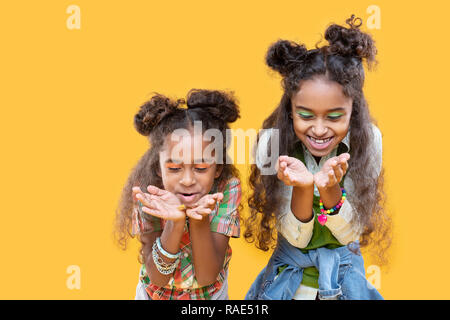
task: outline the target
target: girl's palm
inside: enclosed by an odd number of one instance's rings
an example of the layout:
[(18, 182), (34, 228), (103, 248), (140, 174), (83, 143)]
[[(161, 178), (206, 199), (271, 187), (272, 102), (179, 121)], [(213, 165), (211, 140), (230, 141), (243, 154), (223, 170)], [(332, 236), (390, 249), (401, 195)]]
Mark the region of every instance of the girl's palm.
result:
[(321, 170), (314, 175), (314, 182), (319, 189), (328, 188), (340, 183), (343, 177), (346, 173), (348, 168), (348, 160), (350, 159), (350, 155), (348, 153), (344, 153), (338, 156), (328, 159), (324, 164)]
[(308, 170), (304, 164), (299, 160), (295, 158), (286, 156), (280, 156), (278, 163), (278, 170), (277, 177), (287, 185), (292, 186), (296, 186), (300, 187), (309, 186), (313, 184), (313, 176)]
[(181, 202), (174, 194), (168, 191), (158, 188), (154, 186), (148, 186), (147, 190), (150, 193), (145, 193), (137, 191), (136, 198), (143, 204), (142, 211), (150, 215), (167, 220), (179, 221), (185, 219), (185, 214), (184, 210), (180, 209)]

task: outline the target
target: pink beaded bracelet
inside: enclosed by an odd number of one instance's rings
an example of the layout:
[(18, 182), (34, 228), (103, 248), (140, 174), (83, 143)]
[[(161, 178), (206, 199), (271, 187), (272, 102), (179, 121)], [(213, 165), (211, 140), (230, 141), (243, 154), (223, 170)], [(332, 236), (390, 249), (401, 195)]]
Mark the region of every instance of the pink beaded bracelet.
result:
[(346, 192), (344, 188), (341, 188), (342, 194), (342, 195), (341, 199), (337, 205), (330, 209), (326, 210), (323, 205), (322, 199), (319, 200), (319, 204), (320, 210), (322, 214), (318, 215), (318, 222), (323, 226), (327, 221), (327, 214), (334, 213), (334, 212), (339, 210), (343, 204), (346, 198)]

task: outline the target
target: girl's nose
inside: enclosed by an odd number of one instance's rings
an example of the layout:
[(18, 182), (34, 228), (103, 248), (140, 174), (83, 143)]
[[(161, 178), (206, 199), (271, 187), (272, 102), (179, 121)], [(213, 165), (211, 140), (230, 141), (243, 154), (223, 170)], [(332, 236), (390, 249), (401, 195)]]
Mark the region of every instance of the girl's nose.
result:
[(312, 127), (312, 133), (317, 137), (321, 137), (325, 135), (329, 129), (320, 122), (317, 123), (317, 124)]
[(185, 170), (183, 174), (182, 178), (179, 183), (185, 186), (190, 186), (194, 184), (195, 184), (195, 180), (194, 176), (191, 171), (192, 170)]

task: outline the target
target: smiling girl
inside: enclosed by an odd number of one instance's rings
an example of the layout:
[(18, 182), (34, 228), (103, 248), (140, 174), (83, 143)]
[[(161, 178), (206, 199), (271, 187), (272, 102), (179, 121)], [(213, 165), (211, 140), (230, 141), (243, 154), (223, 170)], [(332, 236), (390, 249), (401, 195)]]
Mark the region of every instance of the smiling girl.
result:
[[(161, 95), (156, 95), (143, 105), (135, 117), (135, 126), (138, 132), (149, 138), (151, 145), (131, 173), (124, 188), (116, 219), (119, 243), (125, 248), (128, 237), (138, 235), (142, 244), (140, 260), (142, 264), (139, 281), (136, 291), (136, 299), (228, 299), (227, 271), (231, 256), (230, 237), (240, 237), (239, 210), (241, 191), (237, 169), (227, 161), (227, 145), (220, 143), (214, 145), (220, 148), (208, 148), (214, 143), (205, 138), (204, 131), (214, 129), (225, 137), (228, 124), (239, 118), (239, 109), (232, 95), (220, 91), (190, 90), (186, 102), (188, 108), (183, 108), (184, 100), (173, 101)], [(203, 131), (194, 130), (196, 124), (201, 124)]]
[[(374, 244), (381, 259), (389, 243), (389, 220), (379, 202), (383, 199), (382, 146), (380, 131), (372, 122), (363, 92), (364, 75), (363, 60), (370, 68), (375, 61), (376, 48), (372, 39), (369, 35), (360, 31), (362, 21), (353, 16), (347, 20), (348, 28), (334, 24), (326, 29), (325, 38), (330, 43), (320, 48), (307, 50), (304, 45), (282, 39), (271, 46), (266, 57), (267, 64), (282, 75), (284, 92), (279, 106), (263, 123), (264, 133), (259, 137), (256, 160), (250, 179), (253, 193), (249, 200), (251, 215), (247, 222), (245, 237), (249, 240), (255, 240), (260, 249), (267, 251), (277, 231), (277, 246), (267, 266), (260, 274), (247, 294), (246, 299), (382, 299), (381, 295), (366, 281), (363, 261), (359, 251), (360, 246)], [(272, 143), (278, 143), (281, 156), (277, 159), (277, 175), (263, 175), (260, 170), (267, 165), (263, 161)], [(273, 130), (278, 130), (279, 141), (274, 141)]]

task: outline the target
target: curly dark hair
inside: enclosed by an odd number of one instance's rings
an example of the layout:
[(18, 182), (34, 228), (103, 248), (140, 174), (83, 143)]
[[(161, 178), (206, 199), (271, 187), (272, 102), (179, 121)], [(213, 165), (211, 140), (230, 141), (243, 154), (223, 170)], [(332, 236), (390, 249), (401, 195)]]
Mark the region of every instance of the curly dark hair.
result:
[[(234, 94), (215, 90), (192, 89), (188, 94), (186, 99), (172, 100), (160, 94), (156, 94), (148, 101), (143, 104), (138, 112), (134, 117), (134, 126), (139, 133), (149, 138), (150, 147), (141, 158), (132, 170), (122, 191), (121, 198), (116, 213), (114, 236), (115, 240), (124, 251), (127, 247), (127, 240), (132, 236), (131, 232), (133, 201), (132, 196), (132, 188), (137, 185), (145, 192), (148, 185), (153, 185), (163, 189), (162, 178), (156, 174), (160, 169), (159, 154), (164, 144), (166, 137), (176, 129), (191, 129), (195, 121), (202, 121), (202, 130), (217, 129), (221, 131), (223, 138), (228, 134), (229, 124), (237, 120), (240, 116), (239, 108)], [(239, 172), (227, 157), (228, 144), (223, 142), (223, 168), (219, 177), (215, 179), (215, 186), (233, 177), (239, 177)], [(187, 108), (181, 108), (183, 104), (187, 104)]]
[[(318, 76), (325, 77), (342, 85), (344, 94), (353, 99), (350, 123), (350, 152), (349, 169), (346, 176), (351, 178), (355, 188), (354, 194), (347, 196), (356, 211), (352, 221), (363, 228), (360, 244), (361, 248), (370, 243), (376, 244), (375, 257), (380, 258), (382, 264), (385, 260), (384, 253), (390, 245), (390, 218), (385, 213), (384, 208), (383, 171), (377, 176), (368, 171), (371, 155), (370, 148), (373, 134), (371, 128), (372, 119), (363, 92), (364, 75), (363, 60), (370, 69), (376, 64), (375, 56), (377, 52), (373, 39), (359, 29), (363, 21), (353, 15), (346, 21), (348, 28), (333, 23), (325, 30), (325, 38), (329, 44), (309, 50), (302, 44), (284, 40), (280, 40), (271, 45), (266, 56), (267, 65), (281, 74), (284, 93), (277, 108), (263, 123), (263, 129), (274, 128), (279, 129), (279, 153), (293, 156), (295, 144), (298, 140), (294, 131), (291, 117), (291, 97), (300, 90), (301, 82)], [(262, 175), (256, 165), (252, 165), (249, 183), (253, 191), (248, 200), (251, 215), (245, 220), (246, 229), (244, 236), (248, 242), (256, 241), (256, 246), (266, 252), (276, 239), (275, 222), (280, 210), (281, 196), (280, 182), (276, 175)]]

